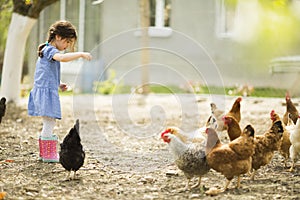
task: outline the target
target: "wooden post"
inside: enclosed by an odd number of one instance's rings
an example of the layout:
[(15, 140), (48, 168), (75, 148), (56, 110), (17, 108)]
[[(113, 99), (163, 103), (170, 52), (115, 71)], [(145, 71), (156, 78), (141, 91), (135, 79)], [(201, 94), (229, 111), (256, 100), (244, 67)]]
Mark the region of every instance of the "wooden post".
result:
[(141, 56), (142, 74), (142, 94), (147, 94), (150, 92), (149, 85), (149, 73), (148, 69), (149, 61), (149, 51), (147, 48), (149, 45), (148, 28), (150, 24), (150, 9), (149, 0), (140, 0), (140, 12), (142, 33), (141, 38), (141, 45), (143, 48), (141, 52)]

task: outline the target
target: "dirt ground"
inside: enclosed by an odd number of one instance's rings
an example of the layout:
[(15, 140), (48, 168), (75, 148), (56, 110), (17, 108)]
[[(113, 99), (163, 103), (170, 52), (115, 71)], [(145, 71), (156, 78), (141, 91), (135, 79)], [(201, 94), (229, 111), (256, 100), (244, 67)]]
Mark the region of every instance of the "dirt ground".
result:
[[(61, 141), (68, 131), (74, 124), (76, 119), (80, 118), (80, 128), (83, 145), (87, 155), (84, 165), (77, 173), (77, 179), (69, 181), (65, 179), (67, 174), (59, 163), (44, 163), (38, 160), (38, 147), (37, 138), (42, 126), (40, 118), (27, 116), (27, 99), (22, 99), (18, 106), (8, 104), (6, 115), (0, 125), (0, 191), (7, 192), (6, 199), (300, 199), (300, 162), (293, 173), (287, 172), (283, 164), (283, 158), (277, 152), (270, 164), (260, 169), (257, 173), (256, 180), (250, 181), (247, 175), (243, 175), (242, 188), (235, 190), (236, 178), (231, 184), (229, 190), (217, 196), (206, 196), (204, 192), (212, 187), (223, 188), (226, 179), (218, 173), (212, 170), (202, 178), (201, 187), (187, 191), (183, 190), (186, 180), (182, 172), (177, 169), (168, 150), (167, 146), (159, 137), (161, 131), (168, 125), (177, 126), (188, 132), (195, 130), (204, 125), (210, 111), (209, 102), (216, 100), (223, 102), (227, 111), (236, 97), (226, 97), (223, 101), (221, 96), (215, 99), (210, 96), (200, 95), (150, 95), (146, 97), (135, 95), (122, 95), (106, 96), (82, 95), (80, 96), (61, 96), (63, 118), (58, 121), (55, 130)], [(241, 126), (251, 123), (256, 128), (256, 134), (261, 134), (270, 127), (269, 113), (273, 109), (281, 115), (285, 112), (284, 98), (258, 98), (244, 97), (242, 103), (242, 115)], [(226, 133), (221, 133), (222, 142), (227, 142)], [(295, 103), (300, 104), (300, 99), (294, 99)]]

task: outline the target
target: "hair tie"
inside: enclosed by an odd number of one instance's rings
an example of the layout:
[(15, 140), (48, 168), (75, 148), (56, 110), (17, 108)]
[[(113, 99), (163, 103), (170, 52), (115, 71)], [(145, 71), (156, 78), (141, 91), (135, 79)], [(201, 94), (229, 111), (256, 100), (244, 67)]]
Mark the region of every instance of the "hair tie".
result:
[(49, 46), (49, 44), (47, 40), (45, 43), (46, 46)]

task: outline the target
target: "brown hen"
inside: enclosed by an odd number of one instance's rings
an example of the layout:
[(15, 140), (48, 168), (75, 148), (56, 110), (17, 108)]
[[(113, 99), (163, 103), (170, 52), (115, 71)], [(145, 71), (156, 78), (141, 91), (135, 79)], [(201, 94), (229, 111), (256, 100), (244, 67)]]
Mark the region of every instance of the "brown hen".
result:
[[(290, 153), (289, 152), (290, 147), (291, 145), (290, 138), (290, 134), (289, 129), (288, 131), (284, 125), (283, 126), (283, 130), (282, 140), (279, 148), (279, 152), (284, 158), (284, 164), (286, 168), (287, 166), (287, 162), (289, 158)], [(273, 111), (271, 113), (271, 119), (273, 122), (280, 121), (282, 121), (281, 120), (278, 114)]]
[[(228, 187), (232, 179), (236, 176), (238, 177), (237, 188), (241, 187), (240, 186), (240, 175), (247, 173), (251, 168), (251, 157), (254, 152), (254, 130), (252, 126), (248, 124), (243, 131), (241, 136), (236, 139), (228, 144), (222, 144), (218, 137), (217, 133), (214, 129), (208, 128), (206, 132), (208, 139), (207, 137), (206, 153), (207, 161), (210, 167), (218, 172), (219, 172), (225, 176), (227, 180), (226, 184), (223, 190), (217, 192), (225, 191)], [(215, 191), (207, 191), (206, 194), (211, 194), (215, 193)]]
[(242, 131), (239, 125), (239, 124), (235, 118), (231, 116), (224, 116), (223, 119), (224, 123), (227, 127), (227, 131), (230, 141), (231, 141), (237, 138), (241, 135)]
[(225, 113), (225, 112), (218, 109), (215, 103), (212, 103), (210, 104), (211, 108), (211, 115), (208, 120), (213, 116), (217, 121), (218, 126), (216, 130), (218, 131), (222, 131), (227, 130), (227, 125), (225, 125), (222, 119), (225, 116), (230, 116), (235, 118), (238, 123), (239, 123), (241, 119), (241, 115), (240, 108), (241, 107), (240, 103), (242, 100), (242, 98), (240, 97), (238, 97), (233, 104), (231, 108), (228, 113)]
[(278, 150), (280, 148), (282, 136), (284, 131), (281, 121), (277, 121), (272, 124), (271, 128), (262, 135), (259, 135), (255, 136), (254, 140), (255, 146), (255, 152), (253, 156), (252, 157), (252, 169), (253, 171), (251, 176), (251, 180), (254, 180), (254, 177), (257, 170), (262, 166), (269, 164), (272, 159), (274, 155), (274, 152)]
[(288, 123), (288, 122), (289, 116), (295, 125), (296, 124), (299, 114), (299, 113), (296, 107), (292, 101), (290, 96), (288, 92), (286, 94), (285, 100), (286, 98), (286, 111), (283, 116), (283, 120), (282, 120), (285, 125), (289, 124)]

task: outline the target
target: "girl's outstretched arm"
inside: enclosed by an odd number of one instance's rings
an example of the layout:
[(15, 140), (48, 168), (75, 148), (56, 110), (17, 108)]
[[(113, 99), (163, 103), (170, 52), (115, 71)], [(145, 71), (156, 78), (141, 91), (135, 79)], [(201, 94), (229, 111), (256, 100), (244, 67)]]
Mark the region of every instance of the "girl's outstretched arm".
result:
[(71, 53), (58, 53), (54, 54), (53, 59), (57, 61), (63, 62), (67, 62), (81, 58), (88, 60), (91, 60), (92, 58), (91, 54), (87, 52), (73, 52)]

